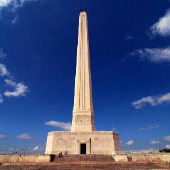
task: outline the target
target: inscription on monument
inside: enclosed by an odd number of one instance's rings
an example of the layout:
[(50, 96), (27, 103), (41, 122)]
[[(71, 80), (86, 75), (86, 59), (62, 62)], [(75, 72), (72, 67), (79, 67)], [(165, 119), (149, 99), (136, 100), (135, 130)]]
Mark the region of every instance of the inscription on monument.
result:
[(83, 124), (81, 123), (86, 124), (92, 123), (91, 122), (91, 116), (89, 115), (76, 115), (75, 118), (75, 122), (79, 124)]

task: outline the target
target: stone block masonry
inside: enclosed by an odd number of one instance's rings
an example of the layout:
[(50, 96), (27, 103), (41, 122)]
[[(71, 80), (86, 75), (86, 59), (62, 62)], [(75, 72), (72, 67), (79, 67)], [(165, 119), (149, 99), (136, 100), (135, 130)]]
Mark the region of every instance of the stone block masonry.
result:
[(49, 162), (53, 161), (53, 160), (55, 156), (56, 155), (0, 155), (0, 162)]
[(162, 153), (158, 154), (136, 154), (132, 155), (132, 161), (136, 162), (137, 161), (159, 161), (170, 162), (170, 154), (166, 153)]
[(69, 154), (81, 154), (81, 144), (85, 144), (86, 146), (86, 154), (112, 154), (113, 152), (120, 151), (120, 147), (119, 136), (117, 132), (107, 131), (102, 131), (82, 132), (59, 132), (55, 131), (57, 132), (51, 132), (48, 134), (46, 148), (45, 154), (58, 154), (59, 152), (63, 152), (63, 154), (66, 150), (68, 153)]
[(153, 162), (151, 161), (155, 162), (160, 161), (164, 162), (168, 162), (169, 164), (170, 160), (170, 154), (166, 153), (151, 154), (149, 153), (147, 154), (116, 154), (118, 155), (114, 154), (112, 155), (116, 162), (126, 162), (130, 161), (128, 159), (129, 157), (131, 161), (134, 162)]

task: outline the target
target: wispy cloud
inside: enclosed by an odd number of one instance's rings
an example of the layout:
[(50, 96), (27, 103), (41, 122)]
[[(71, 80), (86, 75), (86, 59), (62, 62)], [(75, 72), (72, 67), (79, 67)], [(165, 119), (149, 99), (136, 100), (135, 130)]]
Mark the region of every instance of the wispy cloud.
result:
[(19, 149), (9, 148), (6, 150), (11, 151), (17, 151), (21, 149)]
[(0, 134), (0, 138), (4, 138), (9, 137), (11, 136)]
[(156, 145), (160, 144), (160, 141), (150, 141), (151, 146), (152, 145)]
[(16, 24), (17, 23), (19, 19), (18, 15), (16, 15), (12, 21), (12, 24)]
[(0, 103), (3, 103), (3, 100), (1, 94), (0, 95)]
[(167, 136), (163, 138), (166, 142), (170, 142), (170, 136)]
[(138, 129), (137, 131), (141, 131), (146, 130), (159, 128), (161, 126), (157, 124), (155, 125), (147, 125), (146, 127)]
[(10, 148), (7, 149), (3, 151), (0, 151), (0, 154), (9, 154), (14, 153), (20, 151), (20, 149)]
[(170, 149), (170, 145), (168, 143), (165, 147), (165, 148)]
[(45, 125), (48, 125), (58, 127), (64, 130), (70, 130), (71, 128), (71, 123), (69, 122), (67, 123), (55, 121), (48, 121), (50, 122), (45, 122)]
[(0, 7), (4, 7), (8, 5), (13, 1), (11, 0), (0, 0)]
[(169, 103), (170, 101), (170, 93), (168, 93), (163, 95), (153, 96), (143, 97), (142, 99), (132, 102), (132, 104), (136, 109), (140, 109), (146, 105), (147, 104), (151, 104), (149, 105), (155, 106), (159, 105), (165, 102)]
[(6, 137), (2, 134), (0, 134), (0, 138), (3, 138)]
[(0, 0), (0, 7), (3, 8), (1, 7), (6, 7), (10, 6), (12, 8), (16, 8), (21, 7), (25, 4), (23, 3), (35, 1), (37, 0)]
[[(15, 89), (13, 90), (15, 91), (11, 91), (13, 92), (6, 90), (8, 91), (4, 92), (4, 95), (8, 97), (14, 96), (15, 97), (22, 96), (26, 96), (26, 94), (24, 93), (28, 92), (28, 87), (22, 83), (17, 83), (10, 79), (13, 79), (13, 78), (10, 73), (7, 69), (5, 65), (0, 63), (0, 76), (3, 77), (8, 77), (9, 79), (5, 79), (5, 83)], [(4, 102), (3, 101), (2, 96), (1, 98), (1, 93), (0, 96), (0, 103)]]
[(30, 134), (25, 133), (23, 134), (22, 134), (18, 136), (16, 136), (17, 138), (22, 139), (34, 139), (28, 135)]
[(134, 144), (134, 140), (129, 140), (131, 141), (128, 141), (125, 145), (129, 146)]
[(0, 154), (11, 154), (17, 152), (17, 154), (43, 154), (45, 150), (46, 149), (38, 146), (36, 146), (32, 148), (31, 147), (24, 149), (10, 148), (6, 149), (2, 151), (0, 151)]
[(39, 146), (37, 146), (33, 148), (34, 151), (39, 149)]
[(112, 131), (115, 131), (116, 129), (116, 127), (114, 127), (113, 126)]
[(45, 149), (46, 148), (42, 148), (38, 146), (36, 146), (32, 148), (31, 147), (26, 150), (25, 153), (30, 153), (39, 154), (42, 153), (40, 154), (44, 153)]
[(133, 38), (133, 36), (129, 33), (128, 32), (125, 36), (125, 40), (132, 40)]
[(28, 92), (28, 87), (26, 86), (22, 83), (17, 83), (9, 79), (5, 79), (6, 84), (10, 86), (14, 87), (14, 91), (12, 92), (7, 91), (3, 94), (8, 97), (14, 96), (15, 97), (21, 96), (25, 96), (25, 92)]
[(166, 47), (168, 48), (148, 48), (136, 50), (135, 52), (131, 53), (131, 56), (136, 56), (140, 58), (141, 60), (145, 60), (146, 59), (150, 61), (151, 62), (155, 63), (166, 62), (170, 62), (170, 47)]
[(2, 48), (0, 48), (0, 58), (5, 58), (6, 56), (6, 54), (4, 53)]
[(158, 22), (157, 22), (150, 28), (151, 34), (152, 35), (148, 34), (151, 36), (159, 34), (160, 35), (164, 37), (166, 36), (170, 36), (170, 9), (168, 10), (167, 11), (164, 16), (160, 18)]
[[(20, 8), (27, 3), (30, 3), (38, 0), (0, 0), (0, 19), (2, 18), (4, 19), (2, 15), (2, 9), (6, 9), (7, 12), (10, 12), (14, 14), (15, 16), (15, 12), (16, 12), (18, 8)], [(12, 21), (12, 24), (15, 24), (17, 22), (18, 18), (17, 14)]]
[(140, 109), (141, 107), (145, 106), (146, 103), (150, 103), (153, 107), (154, 106), (156, 105), (154, 101), (153, 96), (149, 96), (147, 97), (143, 97), (142, 99), (132, 102), (132, 104), (136, 109)]
[(1, 77), (6, 76), (10, 76), (10, 74), (5, 65), (0, 63), (0, 76), (3, 76)]

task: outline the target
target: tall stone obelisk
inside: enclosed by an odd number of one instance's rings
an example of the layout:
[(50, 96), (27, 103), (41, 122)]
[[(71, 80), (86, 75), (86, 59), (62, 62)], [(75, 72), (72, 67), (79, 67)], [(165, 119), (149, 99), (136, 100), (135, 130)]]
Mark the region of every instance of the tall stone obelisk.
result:
[(85, 10), (81, 10), (79, 17), (79, 30), (78, 35), (77, 58), (76, 73), (75, 82), (75, 86), (74, 105), (73, 110), (71, 131), (53, 131), (48, 133), (45, 154), (57, 154), (62, 151), (63, 152), (67, 151), (69, 155), (70, 154), (109, 154), (116, 153), (120, 151), (120, 145), (119, 136), (118, 132), (108, 131), (95, 131), (94, 118), (93, 108), (92, 95), (90, 63), (89, 43), (88, 36), (88, 32), (87, 15)]
[(92, 95), (91, 74), (90, 65), (90, 54), (89, 49), (88, 28), (87, 15), (86, 11), (82, 10), (80, 13), (79, 18), (78, 40), (77, 53), (77, 64), (76, 68), (75, 87), (74, 104), (73, 111), (72, 124), (71, 131), (95, 131), (94, 118), (93, 106)]

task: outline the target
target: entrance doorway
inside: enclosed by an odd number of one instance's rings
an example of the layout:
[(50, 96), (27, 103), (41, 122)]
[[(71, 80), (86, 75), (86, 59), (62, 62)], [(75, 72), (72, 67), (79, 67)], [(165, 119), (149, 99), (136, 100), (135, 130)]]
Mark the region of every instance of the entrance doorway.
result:
[(80, 154), (86, 154), (86, 144), (80, 144)]

